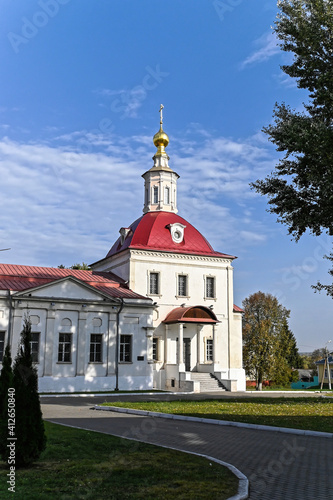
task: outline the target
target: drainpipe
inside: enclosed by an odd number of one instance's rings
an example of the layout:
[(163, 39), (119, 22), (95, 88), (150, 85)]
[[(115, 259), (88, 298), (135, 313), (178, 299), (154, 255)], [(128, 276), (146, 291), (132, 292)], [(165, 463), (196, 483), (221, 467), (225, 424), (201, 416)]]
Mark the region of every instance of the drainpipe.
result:
[(116, 384), (115, 391), (119, 391), (119, 332), (120, 314), (124, 306), (124, 302), (123, 298), (120, 298), (121, 303), (119, 308), (117, 312), (116, 329), (116, 347), (115, 362), (115, 366)]
[(8, 333), (7, 344), (10, 346), (11, 335), (12, 331), (12, 321), (13, 307), (13, 303), (11, 293), (9, 289), (8, 291), (9, 309), (8, 329)]

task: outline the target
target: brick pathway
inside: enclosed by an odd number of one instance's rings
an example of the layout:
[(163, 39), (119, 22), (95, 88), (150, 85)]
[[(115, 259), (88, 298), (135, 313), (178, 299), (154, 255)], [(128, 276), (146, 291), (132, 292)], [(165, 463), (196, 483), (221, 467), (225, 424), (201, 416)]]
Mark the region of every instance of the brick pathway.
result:
[(132, 438), (149, 443), (206, 454), (232, 464), (250, 479), (250, 500), (333, 500), (333, 439), (319, 437), (305, 436), (214, 425), (195, 422), (180, 421), (91, 410), (92, 404), (97, 404), (101, 401), (91, 399), (67, 398), (56, 399), (42, 398), (42, 409), (45, 420), (119, 436)]

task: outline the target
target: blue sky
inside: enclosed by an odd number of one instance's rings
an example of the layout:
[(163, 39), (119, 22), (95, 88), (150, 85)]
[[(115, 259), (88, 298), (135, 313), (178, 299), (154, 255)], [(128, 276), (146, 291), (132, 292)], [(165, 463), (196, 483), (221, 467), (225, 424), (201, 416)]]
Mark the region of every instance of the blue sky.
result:
[(290, 324), (301, 351), (312, 351), (332, 339), (332, 300), (322, 294), (315, 294), (310, 287), (319, 279), (328, 283), (329, 262), (322, 257), (331, 250), (331, 239), (323, 235), (318, 239), (306, 234), (297, 245), (271, 214), (267, 213), (267, 201), (249, 189), (249, 183), (271, 172), (279, 156), (260, 129), (271, 122), (274, 103), (284, 101), (296, 109), (302, 109), (302, 102), (308, 98), (279, 68), (291, 58), (279, 49), (271, 29), (277, 12), (275, 2), (263, 0), (170, 0), (166, 2), (127, 0), (2, 0), (0, 7), (1, 64), (0, 95), (0, 172), (2, 184), (0, 238), (0, 248), (12, 248), (0, 256), (4, 263), (54, 266), (96, 261), (104, 257), (118, 235), (119, 227), (128, 225), (142, 214), (143, 202), (143, 173), (151, 167), (155, 148), (151, 140), (159, 125), (159, 104), (164, 103), (164, 127), (170, 138), (168, 149), (170, 166), (180, 175), (178, 213), (198, 228), (218, 251), (236, 255), (234, 292), (237, 305), (250, 294), (259, 290), (275, 294), (283, 305), (291, 310)]

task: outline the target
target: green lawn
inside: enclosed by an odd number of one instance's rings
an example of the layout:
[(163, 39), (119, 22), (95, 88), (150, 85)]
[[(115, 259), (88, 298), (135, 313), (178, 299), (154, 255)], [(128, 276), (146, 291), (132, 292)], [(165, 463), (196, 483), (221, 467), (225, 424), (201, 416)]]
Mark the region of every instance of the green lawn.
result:
[(215, 463), (199, 457), (154, 446), (93, 432), (71, 428), (45, 422), (47, 437), (47, 447), (40, 460), (30, 468), (16, 471), (16, 494), (7, 491), (7, 470), (4, 463), (0, 461), (0, 498), (4, 500), (16, 498), (24, 500), (64, 500), (135, 499), (156, 500), (157, 498), (170, 499), (226, 499), (236, 494), (238, 487), (238, 480), (229, 470)]
[(219, 400), (191, 401), (149, 402), (134, 403), (122, 402), (103, 403), (106, 405), (126, 407), (159, 412), (188, 415), (203, 418), (209, 418), (273, 426), (312, 430), (333, 433), (333, 400), (321, 398), (262, 398), (251, 399), (243, 398), (239, 399), (234, 398)]

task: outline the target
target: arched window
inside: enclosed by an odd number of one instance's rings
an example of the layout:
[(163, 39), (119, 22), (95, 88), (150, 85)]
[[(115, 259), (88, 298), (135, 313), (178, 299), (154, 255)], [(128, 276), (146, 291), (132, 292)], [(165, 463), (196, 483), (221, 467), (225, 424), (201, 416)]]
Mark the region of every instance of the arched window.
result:
[(164, 203), (166, 204), (170, 204), (170, 189), (169, 187), (165, 187), (164, 194)]
[(158, 203), (158, 186), (154, 186), (153, 189), (153, 203), (156, 204)]

